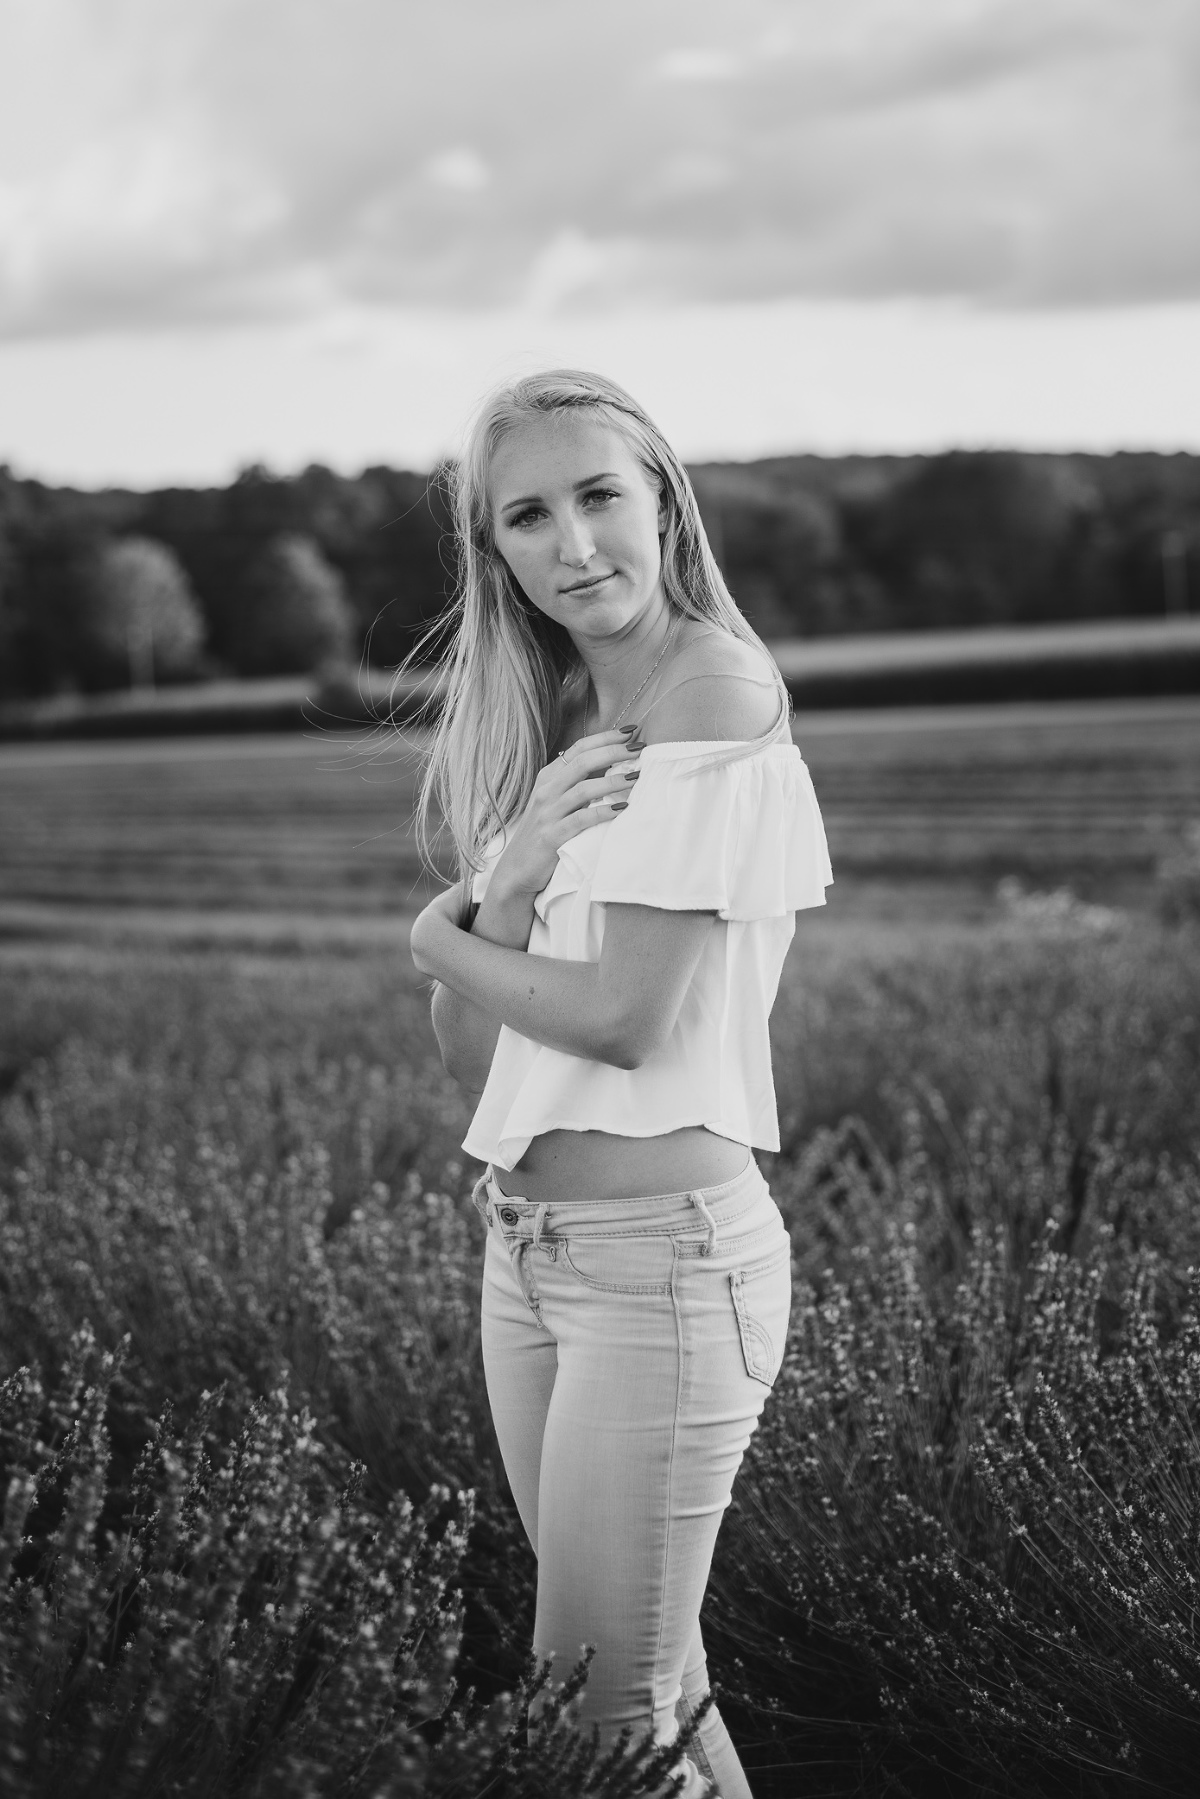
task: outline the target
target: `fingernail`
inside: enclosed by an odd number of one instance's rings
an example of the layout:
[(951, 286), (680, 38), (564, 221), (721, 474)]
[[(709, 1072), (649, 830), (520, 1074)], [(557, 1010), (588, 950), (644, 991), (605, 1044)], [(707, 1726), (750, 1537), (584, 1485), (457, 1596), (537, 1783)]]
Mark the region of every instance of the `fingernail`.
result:
[(640, 770), (625, 771), (624, 777), (625, 781), (631, 783), (640, 778)]
[(635, 739), (631, 738), (626, 745), (627, 749), (639, 751), (645, 747), (643, 741), (639, 738)]
[(610, 810), (617, 811), (627, 809), (628, 801), (621, 800), (611, 803)]
[(639, 729), (638, 725), (635, 724), (618, 727), (622, 734), (628, 737), (633, 736)]

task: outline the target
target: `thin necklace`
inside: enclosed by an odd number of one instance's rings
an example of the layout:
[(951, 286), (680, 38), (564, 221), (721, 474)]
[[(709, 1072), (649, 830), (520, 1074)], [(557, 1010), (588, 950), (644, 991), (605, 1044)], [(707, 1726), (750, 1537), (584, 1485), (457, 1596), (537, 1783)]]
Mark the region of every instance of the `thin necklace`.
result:
[[(663, 660), (674, 635), (674, 620), (671, 620), (662, 649), (643, 681), (629, 700), (617, 715), (609, 729), (616, 729), (627, 713), (644, 691)], [(585, 706), (584, 735), (588, 735), (588, 723), (590, 712), (591, 685), (589, 681), (589, 687)]]

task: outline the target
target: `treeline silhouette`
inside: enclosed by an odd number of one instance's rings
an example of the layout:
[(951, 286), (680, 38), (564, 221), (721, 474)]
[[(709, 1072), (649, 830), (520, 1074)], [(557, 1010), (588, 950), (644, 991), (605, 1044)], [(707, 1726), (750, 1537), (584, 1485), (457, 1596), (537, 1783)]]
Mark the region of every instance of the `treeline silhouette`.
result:
[[(252, 466), (225, 488), (85, 491), (51, 487), (0, 469), (0, 696), (21, 697), (232, 674), (285, 674), (364, 655), (376, 666), (395, 665), (445, 604), (453, 581), (449, 521), (440, 477), (372, 467), (351, 478), (314, 466), (288, 478)], [(1200, 456), (1131, 453), (1108, 456), (956, 452), (932, 457), (794, 457), (698, 466), (692, 472), (715, 552), (742, 608), (767, 638), (1114, 617), (1153, 617), (1200, 608)]]

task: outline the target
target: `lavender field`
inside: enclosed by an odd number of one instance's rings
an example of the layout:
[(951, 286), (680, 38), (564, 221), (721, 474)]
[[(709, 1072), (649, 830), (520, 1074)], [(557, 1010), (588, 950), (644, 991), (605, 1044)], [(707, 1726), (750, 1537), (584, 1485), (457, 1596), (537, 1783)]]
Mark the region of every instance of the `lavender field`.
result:
[[(105, 1795), (624, 1795), (635, 1773), (593, 1763), (564, 1715), (527, 1742), (522, 1714), (534, 1571), (503, 1482), (482, 1386), (475, 1311), (482, 1243), (459, 1145), (466, 1111), (440, 1067), (404, 937), (421, 889), (406, 829), (413, 766), (402, 745), (364, 766), (361, 746), (270, 738), (0, 750), (0, 1399), (0, 1785), (19, 1799)], [(1182, 702), (802, 720), (797, 731), (826, 813), (837, 880), (827, 912), (801, 918), (773, 1023), (784, 1149), (763, 1162), (796, 1244), (797, 1287), (789, 1354), (719, 1542), (705, 1623), (722, 1702), (759, 1795), (1184, 1795), (1195, 1789), (1200, 1559), (1200, 854), (1187, 829), (1200, 815), (1200, 706)]]

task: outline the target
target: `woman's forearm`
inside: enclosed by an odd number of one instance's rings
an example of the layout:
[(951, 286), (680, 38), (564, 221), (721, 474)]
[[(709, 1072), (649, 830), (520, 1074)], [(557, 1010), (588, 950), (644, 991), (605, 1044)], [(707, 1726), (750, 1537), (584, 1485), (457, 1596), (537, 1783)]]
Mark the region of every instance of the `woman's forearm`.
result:
[(445, 1069), (468, 1095), (479, 1094), (485, 1085), (500, 1025), (444, 984), (439, 982), (434, 989), (431, 1005), (431, 1020)]
[[(439, 983), (434, 994), (430, 1012), (445, 1068), (468, 1093), (479, 1093), (486, 1082), (502, 1021), (444, 983)], [(531, 896), (504, 897), (489, 888), (469, 930), (483, 940), (516, 950), (526, 949), (534, 915)]]
[(632, 1065), (624, 1040), (623, 1019), (600, 977), (599, 964), (528, 955), (525, 950), (484, 939), (476, 927), (471, 933), (458, 929), (445, 915), (430, 907), (414, 925), (412, 951), (417, 969), (436, 979), (474, 1010), (490, 1018), (497, 1034), (501, 1023), (553, 1049), (622, 1066)]

